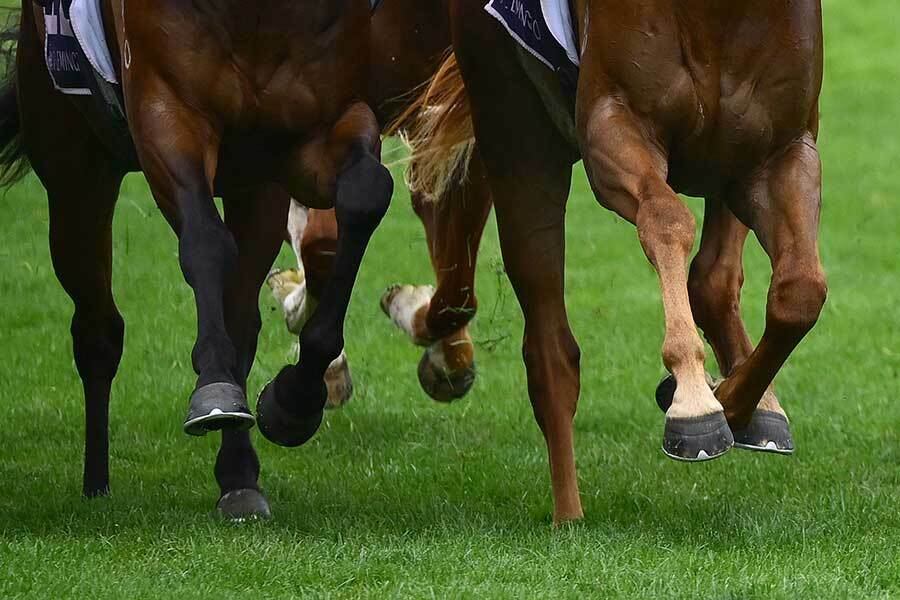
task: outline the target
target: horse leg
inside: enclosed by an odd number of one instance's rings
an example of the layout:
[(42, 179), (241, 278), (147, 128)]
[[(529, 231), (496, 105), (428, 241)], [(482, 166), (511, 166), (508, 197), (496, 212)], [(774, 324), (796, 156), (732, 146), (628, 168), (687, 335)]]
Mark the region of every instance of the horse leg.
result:
[(72, 182), (48, 187), (50, 211), (50, 249), (55, 271), (60, 282), (74, 303), (75, 309), (71, 325), (75, 363), (83, 384), (85, 403), (85, 456), (83, 482), (83, 494), (89, 497), (108, 494), (109, 490), (109, 448), (108, 423), (110, 388), (117, 371), (123, 348), (124, 322), (116, 307), (111, 290), (112, 221), (120, 180), (117, 176), (86, 175), (91, 171), (81, 171), (76, 192), (64, 188)]
[[(278, 301), (282, 304), (288, 329), (298, 335), (318, 303), (321, 292), (332, 271), (337, 241), (337, 226), (333, 210), (309, 209), (292, 199), (288, 220), (288, 232), (289, 240), (297, 258), (298, 269), (273, 273), (268, 279), (269, 285)], [(341, 354), (328, 367), (325, 378), (328, 395), (326, 408), (339, 408), (348, 403), (352, 397), (353, 387), (346, 351), (342, 350)]]
[(437, 290), (429, 286), (395, 285), (387, 290), (381, 300), (382, 309), (416, 344), (427, 346), (418, 367), (419, 381), (424, 391), (433, 399), (442, 402), (450, 402), (462, 397), (471, 389), (475, 379), (474, 349), (467, 325), (476, 314), (475, 276), (478, 248), (492, 203), (488, 183), (481, 160), (476, 153), (471, 163), (468, 179), (451, 183), (442, 198), (432, 199), (413, 192), (413, 206), (425, 229), (428, 248), (437, 283)]
[(123, 347), (124, 322), (116, 307), (111, 289), (112, 261), (112, 222), (122, 174), (114, 168), (81, 113), (68, 98), (55, 91), (43, 63), (43, 47), (35, 23), (35, 11), (27, 4), (23, 7), (18, 53), (18, 93), (23, 141), (33, 168), (48, 192), (51, 257), (57, 277), (74, 304), (71, 331), (75, 364), (83, 385), (85, 404), (85, 444), (83, 492), (88, 498), (109, 493), (109, 440), (108, 425), (110, 388), (117, 371)]
[(737, 432), (758, 427), (753, 418), (758, 412), (771, 419), (778, 419), (781, 415), (765, 405), (757, 409), (778, 372), (792, 351), (815, 324), (825, 301), (827, 287), (819, 257), (817, 244), (821, 191), (821, 169), (818, 153), (811, 135), (793, 144), (782, 156), (773, 160), (764, 173), (750, 187), (747, 194), (732, 201), (732, 210), (751, 226), (772, 262), (773, 273), (768, 296), (765, 331), (755, 350), (728, 375), (715, 391), (724, 408), (729, 422)]
[[(230, 280), (226, 291), (225, 312), (229, 335), (237, 350), (237, 368), (238, 382), (246, 391), (246, 383), (255, 357), (261, 322), (258, 301), (260, 288), (279, 251), (289, 197), (279, 186), (267, 185), (237, 193), (229, 193), (223, 199), (226, 224), (234, 237), (238, 250), (237, 268)], [(234, 519), (253, 517), (267, 518), (271, 515), (268, 503), (258, 486), (259, 462), (247, 430), (222, 430), (222, 439), (215, 466), (215, 475), (220, 488), (220, 497), (217, 507), (221, 514)]]
[[(525, 317), (522, 352), (527, 373), (528, 391), (536, 421), (543, 434), (548, 452), (554, 507), (554, 525), (583, 517), (576, 472), (573, 423), (580, 390), (580, 351), (569, 326), (564, 299), (565, 211), (571, 179), (571, 166), (578, 157), (559, 131), (527, 72), (523, 69), (515, 44), (476, 3), (456, 3), (454, 18), (454, 49), (471, 103), (474, 129), (493, 197), (505, 267)], [(492, 68), (483, 68), (485, 40), (495, 39), (497, 44), (491, 47)]]
[(665, 314), (665, 336), (662, 350), (663, 362), (678, 383), (672, 403), (667, 412), (663, 448), (667, 455), (678, 460), (695, 461), (714, 458), (726, 452), (734, 443), (721, 406), (707, 384), (704, 366), (705, 351), (692, 314), (687, 283), (687, 259), (692, 249), (695, 233), (695, 222), (692, 214), (667, 184), (667, 158), (645, 138), (645, 130), (627, 109), (611, 98), (602, 97), (585, 106), (579, 120), (579, 132), (589, 179), (599, 201), (636, 225), (640, 242), (649, 260), (658, 272)]
[(234, 238), (220, 217), (213, 200), (213, 183), (217, 166), (219, 134), (205, 118), (165, 91), (154, 90), (145, 94), (141, 102), (141, 110), (131, 110), (136, 146), (146, 176), (158, 205), (173, 225), (179, 239), (179, 258), (184, 277), (193, 290), (197, 309), (198, 332), (191, 359), (198, 378), (183, 429), (190, 435), (205, 435), (208, 431), (226, 428), (249, 429), (255, 423), (237, 374), (237, 352), (226, 328), (224, 300), (226, 283), (237, 267), (238, 251)]
[[(354, 283), (369, 241), (388, 208), (394, 184), (388, 171), (379, 161), (379, 127), (369, 108), (358, 104), (350, 108), (334, 127), (334, 137), (329, 140), (335, 151), (324, 155), (336, 157), (333, 173), (334, 207), (338, 233), (333, 272), (323, 288), (318, 304), (300, 334), (300, 359), (298, 364), (286, 366), (262, 391), (257, 408), (260, 430), (271, 442), (286, 446), (298, 446), (309, 440), (321, 424), (328, 391), (323, 378), (328, 367), (340, 354), (344, 346), (343, 327)], [(299, 152), (301, 159), (296, 169), (301, 172), (307, 167), (302, 161), (306, 149)], [(328, 177), (318, 177), (315, 181), (324, 182)], [(296, 191), (303, 192), (302, 183)]]
[[(688, 281), (692, 311), (696, 320), (713, 349), (723, 378), (729, 376), (752, 352), (753, 346), (741, 317), (740, 298), (743, 276), (742, 256), (744, 244), (749, 230), (737, 219), (724, 202), (712, 198), (707, 200), (699, 252), (692, 262)], [(749, 426), (733, 431), (736, 447), (785, 454), (793, 453), (793, 443), (786, 415), (774, 393), (774, 385), (769, 385)], [(658, 387), (657, 400), (663, 410), (667, 410), (675, 390), (675, 379), (670, 375)]]

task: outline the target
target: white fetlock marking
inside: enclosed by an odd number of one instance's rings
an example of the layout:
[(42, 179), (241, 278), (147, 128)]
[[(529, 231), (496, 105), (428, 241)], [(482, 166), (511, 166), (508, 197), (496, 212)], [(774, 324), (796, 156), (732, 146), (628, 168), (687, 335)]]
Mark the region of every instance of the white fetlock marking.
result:
[(710, 458), (709, 456), (705, 450), (700, 450), (697, 456), (697, 460), (707, 460)]
[(703, 416), (723, 411), (722, 407), (711, 390), (704, 374), (703, 376), (693, 377), (688, 377), (684, 375), (676, 375), (677, 385), (672, 404), (666, 414), (668, 418), (690, 418)]
[(287, 328), (293, 333), (298, 335), (314, 310), (316, 303), (306, 294), (306, 283), (304, 279), (285, 299), (283, 306)]
[(301, 244), (304, 233), (308, 223), (308, 209), (292, 199), (289, 211), (287, 225), (288, 232), (291, 239), (291, 244), (296, 256), (298, 264), (302, 269)]
[(416, 313), (423, 307), (428, 305), (435, 292), (432, 285), (415, 286), (406, 284), (402, 286), (393, 293), (388, 310), (391, 320), (410, 337), (413, 342), (418, 342), (415, 336), (414, 321)]

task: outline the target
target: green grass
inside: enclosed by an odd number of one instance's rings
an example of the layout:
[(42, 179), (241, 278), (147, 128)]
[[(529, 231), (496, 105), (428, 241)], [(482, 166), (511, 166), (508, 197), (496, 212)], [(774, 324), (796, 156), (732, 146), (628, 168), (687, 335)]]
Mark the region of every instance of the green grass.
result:
[[(481, 255), (478, 285), (482, 308), (474, 326), (481, 374), (469, 398), (452, 406), (435, 405), (420, 392), (414, 370), (420, 354), (382, 317), (376, 300), (388, 283), (431, 281), (420, 228), (401, 189), (368, 253), (348, 320), (347, 343), (357, 388), (353, 404), (329, 415), (317, 438), (300, 450), (277, 449), (254, 433), (275, 518), (267, 523), (237, 525), (220, 522), (211, 511), (218, 492), (212, 474), (217, 439), (188, 439), (179, 429), (193, 380), (189, 355), (195, 329), (192, 297), (177, 268), (175, 239), (152, 204), (141, 177), (128, 179), (116, 219), (115, 293), (127, 323), (125, 355), (112, 393), (112, 497), (89, 502), (79, 498), (84, 410), (68, 332), (71, 305), (52, 273), (46, 242), (47, 214), (43, 191), (32, 176), (0, 200), (4, 229), (0, 252), (0, 386), (5, 425), (0, 440), (0, 597), (208, 597), (371, 596), (508, 597), (863, 598), (900, 596), (900, 273), (900, 172), (900, 37), (896, 0), (826, 1), (827, 61), (821, 141), (826, 172), (822, 246), (831, 292), (822, 320), (781, 373), (779, 393), (793, 420), (798, 453), (791, 459), (734, 452), (711, 464), (692, 466), (669, 462), (659, 451), (662, 419), (651, 398), (661, 372), (662, 315), (656, 281), (631, 228), (595, 204), (579, 169), (574, 185), (569, 219), (568, 298), (572, 326), (583, 350), (581, 403), (576, 424), (578, 461), (586, 520), (577, 526), (551, 530), (549, 480), (543, 441), (531, 415), (520, 356), (521, 316), (502, 271), (492, 224)], [(289, 358), (292, 343), (269, 296), (261, 296), (265, 323), (251, 385), (254, 391)], [(752, 332), (760, 333), (769, 268), (755, 241), (750, 244), (744, 309)]]

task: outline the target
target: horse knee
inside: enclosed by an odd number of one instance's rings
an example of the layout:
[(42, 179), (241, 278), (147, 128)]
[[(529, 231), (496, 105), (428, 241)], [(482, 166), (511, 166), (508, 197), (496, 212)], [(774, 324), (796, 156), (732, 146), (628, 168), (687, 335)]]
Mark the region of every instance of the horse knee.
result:
[(238, 254), (238, 246), (232, 234), (222, 221), (217, 218), (186, 223), (181, 228), (179, 239), (179, 260), (187, 282), (192, 288), (198, 285), (209, 285), (200, 278), (213, 276), (224, 285), (225, 274), (232, 272), (237, 268)]
[(688, 256), (692, 250), (696, 234), (696, 221), (690, 210), (668, 188), (664, 183), (648, 185), (641, 195), (642, 199), (636, 217), (636, 224), (641, 245), (652, 264), (657, 265), (673, 252), (681, 259)]
[(338, 180), (337, 197), (335, 204), (335, 212), (338, 224), (341, 229), (370, 235), (375, 229), (388, 210), (393, 189), (393, 181), (389, 171), (370, 153), (361, 153), (341, 175)]
[(801, 336), (810, 331), (817, 321), (825, 302), (827, 294), (827, 286), (825, 277), (820, 265), (809, 268), (792, 267), (789, 273), (782, 273), (774, 275), (769, 294), (767, 320), (769, 324), (776, 325), (778, 328)]

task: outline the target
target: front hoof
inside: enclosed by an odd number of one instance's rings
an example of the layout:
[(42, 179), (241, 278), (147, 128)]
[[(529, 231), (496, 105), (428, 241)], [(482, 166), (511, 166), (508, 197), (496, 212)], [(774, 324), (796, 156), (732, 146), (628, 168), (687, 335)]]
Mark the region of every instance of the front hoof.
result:
[(450, 403), (463, 397), (470, 391), (474, 384), (476, 376), (476, 369), (474, 361), (467, 367), (457, 371), (452, 371), (436, 366), (430, 358), (429, 351), (425, 350), (418, 366), (418, 376), (421, 387), (433, 400), (444, 403)]
[(734, 438), (723, 412), (716, 412), (704, 416), (687, 418), (667, 418), (665, 428), (663, 444), (663, 451), (669, 457), (676, 460), (688, 462), (699, 462), (715, 459), (727, 452), (734, 444)]
[(183, 426), (185, 433), (195, 436), (203, 436), (209, 432), (223, 429), (246, 430), (253, 427), (255, 420), (247, 404), (245, 393), (241, 387), (231, 383), (220, 382), (205, 385), (195, 390), (190, 399), (188, 414)]
[(734, 431), (735, 447), (747, 450), (787, 455), (794, 454), (794, 444), (787, 419), (784, 415), (768, 410), (757, 409), (753, 414), (750, 421), (746, 427)]
[[(278, 445), (286, 447), (294, 447), (302, 445), (311, 439), (322, 423), (324, 412), (321, 408), (310, 416), (299, 416), (285, 410), (278, 400), (275, 391), (275, 380), (266, 385), (260, 394), (257, 405), (258, 426), (260, 431), (266, 439)], [(322, 383), (322, 394), (326, 393), (324, 383)]]
[(346, 354), (342, 353), (328, 368), (325, 375), (325, 382), (327, 390), (327, 396), (326, 409), (333, 409), (340, 408), (349, 403), (351, 399), (353, 391), (353, 384), (347, 359)]
[(253, 489), (240, 489), (225, 493), (218, 501), (217, 508), (218, 513), (228, 520), (237, 521), (243, 521), (255, 519), (269, 519), (271, 515), (270, 506), (264, 495), (260, 491)]

